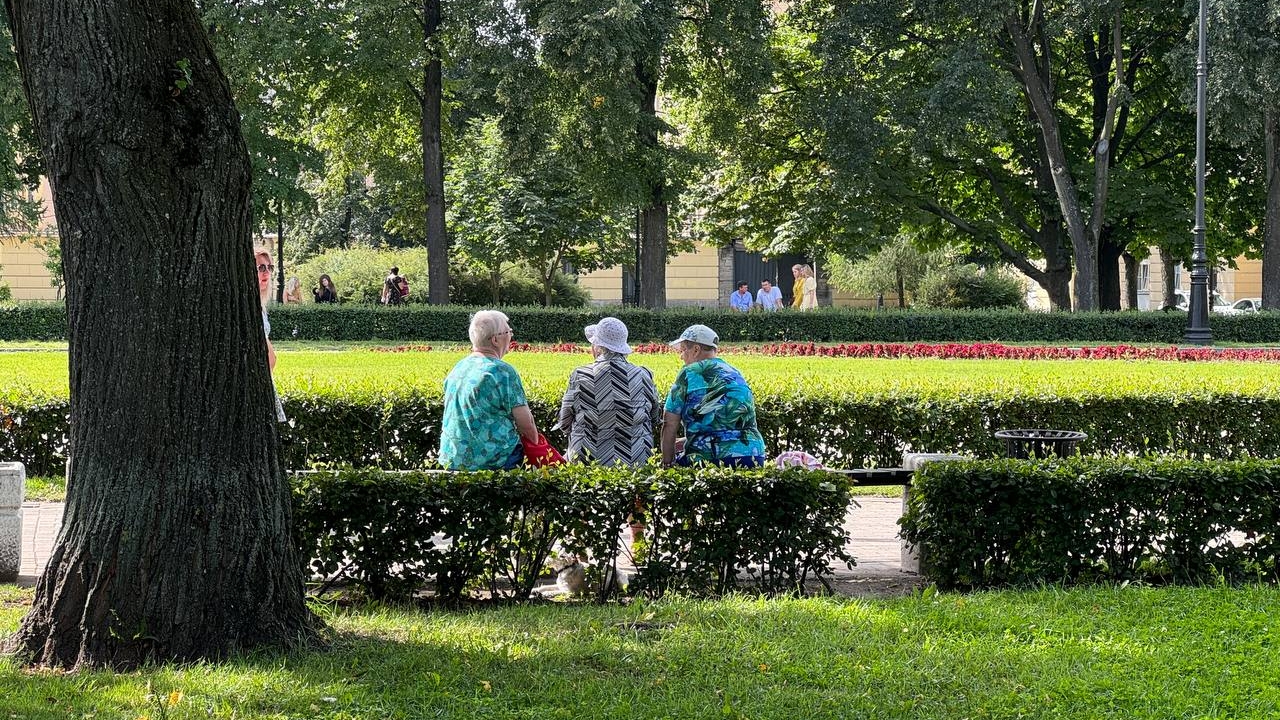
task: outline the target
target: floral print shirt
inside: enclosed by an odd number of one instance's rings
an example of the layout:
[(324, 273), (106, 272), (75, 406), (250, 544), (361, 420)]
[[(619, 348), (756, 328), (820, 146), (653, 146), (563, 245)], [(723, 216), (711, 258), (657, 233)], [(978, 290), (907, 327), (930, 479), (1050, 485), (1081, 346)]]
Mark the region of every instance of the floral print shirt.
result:
[(528, 404), (522, 383), (515, 368), (502, 360), (473, 354), (461, 359), (449, 373), (444, 384), (444, 404), (440, 452), (440, 465), (449, 470), (477, 470), (502, 468), (520, 440), (512, 415), (514, 408)]
[(692, 461), (717, 462), (728, 458), (743, 457), (763, 458), (765, 454), (764, 442), (757, 425), (753, 395), (741, 373), (720, 358), (711, 358), (685, 366), (677, 376), (665, 403), (665, 411), (679, 415), (684, 425), (686, 441), (684, 453)]

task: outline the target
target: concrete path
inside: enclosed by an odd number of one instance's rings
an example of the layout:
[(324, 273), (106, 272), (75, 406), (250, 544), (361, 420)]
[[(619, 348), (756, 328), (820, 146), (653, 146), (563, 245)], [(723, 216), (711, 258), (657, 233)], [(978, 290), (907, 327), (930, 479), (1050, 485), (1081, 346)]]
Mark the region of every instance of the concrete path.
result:
[[(904, 580), (914, 578), (913, 574), (902, 574), (897, 522), (902, 513), (902, 500), (897, 497), (864, 496), (856, 498), (859, 506), (852, 509), (844, 524), (852, 536), (848, 548), (857, 561), (857, 566), (851, 570), (841, 567), (836, 570), (836, 579), (845, 582), (860, 582), (872, 580)], [(63, 510), (63, 503), (23, 503), (21, 554), (18, 585), (33, 586), (49, 559), (60, 526)]]

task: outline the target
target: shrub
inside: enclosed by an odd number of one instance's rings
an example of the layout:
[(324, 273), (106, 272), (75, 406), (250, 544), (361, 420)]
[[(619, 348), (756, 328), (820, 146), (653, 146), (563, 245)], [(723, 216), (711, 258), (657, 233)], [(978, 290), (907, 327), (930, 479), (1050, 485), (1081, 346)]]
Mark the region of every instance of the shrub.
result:
[[(1085, 431), (1089, 437), (1079, 447), (1086, 454), (1119, 456), (1152, 453), (1184, 453), (1199, 457), (1235, 458), (1250, 457), (1280, 458), (1280, 397), (1264, 391), (1252, 394), (1224, 390), (1189, 393), (1180, 388), (1154, 390), (1139, 387), (1123, 394), (991, 392), (947, 395), (931, 388), (813, 397), (798, 397), (792, 384), (754, 386), (759, 426), (770, 452), (800, 448), (819, 456), (832, 467), (895, 467), (905, 452), (956, 451), (987, 458), (1002, 455), (1003, 445), (991, 437), (996, 429), (1038, 427)], [(280, 426), (283, 458), (287, 468), (304, 469), (318, 463), (399, 469), (432, 467), (438, 450), (442, 402), (438, 388), (398, 388), (387, 390), (360, 388), (286, 390), (282, 395), (290, 423)], [(26, 463), (32, 475), (59, 474), (65, 466), (68, 429), (67, 398), (23, 390), (1, 396), (0, 457)], [(527, 387), (531, 410), (538, 419), (557, 416), (561, 397), (557, 387)], [(563, 448), (565, 439), (558, 430), (543, 428), (552, 443)]]
[[(850, 536), (842, 527), (850, 500), (850, 484), (839, 475), (792, 470), (731, 471), (715, 468), (628, 470), (568, 465), (555, 468), (491, 473), (387, 473), (371, 470), (312, 473), (296, 478), (294, 519), (303, 556), (312, 558), (311, 571), (329, 577), (340, 575), (374, 598), (406, 598), (430, 581), (440, 602), (456, 603), (479, 589), (507, 599), (526, 599), (543, 571), (543, 562), (555, 545), (587, 559), (598, 600), (605, 600), (619, 589), (613, 579), (618, 556), (629, 551), (620, 540), (629, 514), (643, 506), (650, 530), (647, 555), (629, 589), (654, 596), (673, 590), (711, 596), (745, 587), (766, 594), (804, 591), (805, 579), (827, 580), (834, 561), (853, 564), (844, 548)], [(749, 572), (744, 585), (737, 570)]]
[[(366, 247), (344, 250), (330, 250), (286, 270), (286, 275), (299, 277), (305, 290), (316, 287), (321, 274), (330, 274), (343, 302), (376, 304), (380, 297), (383, 282), (391, 267), (398, 267), (411, 285), (410, 304), (427, 304), (429, 295), (428, 274), (425, 249), (413, 248), (380, 250)], [(499, 286), (503, 305), (540, 305), (542, 301), (541, 285), (527, 268), (517, 265), (508, 270)], [(450, 268), (450, 297), (456, 305), (491, 305), (491, 291), (487, 278), (468, 273), (463, 268)], [(552, 305), (562, 307), (583, 307), (589, 300), (589, 294), (569, 277), (558, 273), (554, 281)]]
[[(692, 323), (711, 325), (725, 342), (950, 342), (955, 341), (1181, 343), (1186, 326), (1186, 314), (1136, 311), (1099, 313), (1033, 312), (1009, 310), (958, 311), (946, 310), (876, 312), (862, 309), (824, 308), (808, 312), (745, 313), (694, 308), (673, 308), (662, 311), (616, 307), (568, 308), (504, 307), (524, 342), (581, 342), (581, 328), (611, 314), (627, 322), (632, 342), (669, 341)], [(305, 340), (376, 340), (464, 343), (469, 319), (475, 307), (415, 305), (393, 308), (364, 304), (329, 306), (304, 304), (272, 307), (271, 316), (275, 337)], [(62, 303), (28, 303), (0, 306), (0, 340), (53, 340), (66, 338), (66, 313)], [(1273, 343), (1280, 334), (1280, 311), (1210, 318), (1215, 340), (1222, 342)], [(427, 290), (415, 282), (414, 296)]]
[(399, 267), (400, 273), (408, 279), (411, 285), (410, 302), (426, 303), (427, 277), (426, 249), (414, 248), (380, 250), (367, 247), (358, 247), (345, 250), (330, 250), (286, 270), (286, 275), (299, 277), (304, 291), (304, 296), (319, 284), (320, 275), (329, 274), (342, 302), (376, 304), (380, 297), (383, 283), (391, 267)]
[(945, 589), (1090, 581), (1207, 582), (1219, 579), (1276, 581), (1280, 576), (1280, 463), (1269, 461), (1204, 461), (1124, 458), (1120, 459), (1079, 459), (1032, 462), (1007, 460), (929, 464), (916, 475), (903, 525), (904, 536), (921, 550), (922, 572)]
[(1026, 286), (1021, 280), (1006, 273), (989, 269), (985, 270), (971, 264), (930, 269), (921, 282), (915, 296), (920, 306), (928, 308), (951, 309), (1026, 308)]

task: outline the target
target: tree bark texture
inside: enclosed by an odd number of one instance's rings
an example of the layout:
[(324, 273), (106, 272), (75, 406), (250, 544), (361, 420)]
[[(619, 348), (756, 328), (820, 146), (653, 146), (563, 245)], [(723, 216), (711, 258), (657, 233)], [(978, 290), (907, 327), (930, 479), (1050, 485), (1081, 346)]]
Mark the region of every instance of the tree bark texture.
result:
[[(637, 270), (640, 278), (640, 291), (637, 301), (640, 306), (655, 309), (666, 308), (665, 275), (668, 251), (668, 210), (665, 175), (660, 165), (651, 172), (647, 187), (648, 202), (641, 210), (641, 251)], [(657, 113), (658, 73), (658, 59), (653, 57), (650, 63), (640, 62), (637, 66), (637, 75), (641, 96), (641, 125), (637, 128), (639, 143), (644, 153), (656, 163), (662, 152)]]
[(1266, 188), (1262, 273), (1262, 300), (1264, 309), (1280, 309), (1280, 106), (1265, 110), (1264, 117), (1265, 168)]
[(4, 0), (51, 185), (67, 282), (71, 426), (66, 511), (53, 553), (37, 585), (34, 605), (12, 642), (26, 661), (66, 668), (96, 665), (127, 669), (148, 661), (212, 659), (243, 648), (290, 645), (308, 637), (314, 623), (305, 606), (302, 567), (291, 536), (290, 495), (278, 453), (272, 390), (252, 256), (249, 164), (230, 90), (189, 0)]
[(1117, 311), (1121, 309), (1121, 289), (1120, 261), (1125, 248), (1124, 243), (1115, 241), (1115, 234), (1110, 226), (1103, 226), (1098, 249), (1098, 266), (1097, 271), (1099, 294), (1098, 310)]
[(1014, 72), (1022, 84), (1028, 104), (1035, 119), (1049, 164), (1055, 192), (1071, 243), (1076, 270), (1074, 308), (1078, 310), (1094, 310), (1099, 308), (1098, 246), (1105, 215), (1106, 198), (1109, 180), (1111, 140), (1125, 76), (1124, 71), (1119, 14), (1114, 16), (1111, 28), (1112, 53), (1115, 69), (1115, 80), (1111, 87), (1101, 116), (1102, 124), (1094, 145), (1094, 181), (1092, 205), (1087, 214), (1081, 202), (1076, 180), (1072, 175), (1056, 111), (1048, 57), (1037, 55), (1037, 46), (1044, 53), (1049, 52), (1045, 42), (1033, 44), (1031, 34), (1042, 31), (1044, 20), (1038, 2), (1029, 27), (1020, 14), (1010, 13), (1004, 23), (1014, 54)]
[(1125, 288), (1125, 309), (1134, 310), (1139, 309), (1138, 298), (1138, 279), (1139, 263), (1136, 257), (1128, 251), (1121, 253), (1124, 266)]
[(444, 160), (441, 135), (442, 119), (442, 73), (439, 49), (436, 45), (442, 17), (441, 0), (423, 0), (422, 8), (424, 49), (427, 60), (423, 70), (423, 88), (419, 96), (421, 104), (421, 136), (426, 213), (426, 239), (428, 259), (428, 299), (433, 304), (447, 304), (449, 300), (448, 240), (445, 223)]
[(1176, 307), (1175, 287), (1179, 264), (1166, 248), (1160, 247), (1159, 251), (1162, 267), (1161, 285), (1162, 291), (1162, 300), (1161, 309)]

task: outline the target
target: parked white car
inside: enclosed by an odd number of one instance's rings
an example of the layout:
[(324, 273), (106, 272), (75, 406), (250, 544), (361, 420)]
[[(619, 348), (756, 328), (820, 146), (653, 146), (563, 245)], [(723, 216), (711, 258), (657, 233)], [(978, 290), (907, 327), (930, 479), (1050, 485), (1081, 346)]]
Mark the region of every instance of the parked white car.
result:
[(1262, 303), (1260, 298), (1245, 298), (1237, 301), (1229, 307), (1220, 311), (1224, 314), (1249, 314), (1259, 312), (1262, 308)]
[[(1211, 300), (1210, 312), (1214, 312), (1226, 314), (1232, 314), (1229, 309), (1233, 307), (1220, 293), (1214, 292)], [(1176, 302), (1176, 309), (1184, 311), (1189, 311), (1189, 301), (1186, 291), (1180, 290), (1175, 290), (1174, 295)]]

